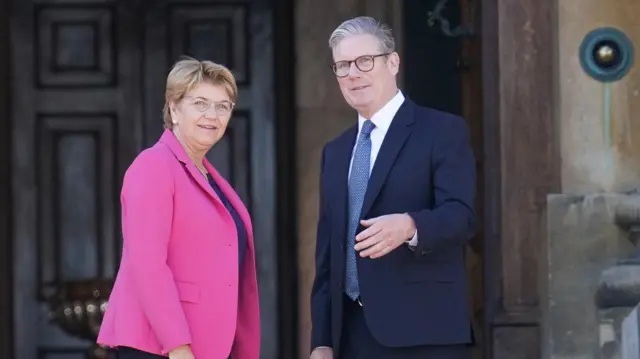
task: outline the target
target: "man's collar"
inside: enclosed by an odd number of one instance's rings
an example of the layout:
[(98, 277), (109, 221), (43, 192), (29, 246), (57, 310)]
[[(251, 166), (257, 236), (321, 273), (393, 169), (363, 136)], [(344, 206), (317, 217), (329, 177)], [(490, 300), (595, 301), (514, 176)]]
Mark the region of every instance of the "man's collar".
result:
[[(399, 89), (395, 96), (377, 112), (371, 117), (371, 120), (377, 128), (383, 130), (384, 133), (390, 128), (391, 123), (397, 112), (405, 100), (405, 98), (402, 92)], [(360, 131), (366, 119), (359, 114), (358, 117), (358, 128)]]

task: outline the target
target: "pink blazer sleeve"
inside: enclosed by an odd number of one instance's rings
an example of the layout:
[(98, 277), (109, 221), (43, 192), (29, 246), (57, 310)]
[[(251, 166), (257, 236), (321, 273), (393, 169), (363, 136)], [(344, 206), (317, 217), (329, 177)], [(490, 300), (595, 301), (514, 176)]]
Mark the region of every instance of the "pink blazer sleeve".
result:
[(187, 321), (181, 306), (172, 272), (167, 264), (167, 253), (172, 223), (174, 182), (172, 174), (166, 159), (156, 152), (143, 151), (130, 167), (125, 175), (121, 197), (122, 211), (124, 251), (131, 269), (137, 297), (151, 327), (162, 347), (163, 352), (166, 353), (178, 346), (191, 343), (191, 337)]

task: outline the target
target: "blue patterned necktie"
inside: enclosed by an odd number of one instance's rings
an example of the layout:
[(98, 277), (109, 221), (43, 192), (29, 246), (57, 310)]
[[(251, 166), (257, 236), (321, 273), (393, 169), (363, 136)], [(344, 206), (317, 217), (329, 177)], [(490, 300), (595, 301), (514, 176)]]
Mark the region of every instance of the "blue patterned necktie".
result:
[(353, 301), (357, 300), (360, 294), (356, 264), (355, 238), (360, 219), (361, 212), (370, 174), (370, 167), (371, 145), (370, 133), (376, 126), (368, 119), (364, 123), (359, 136), (353, 158), (348, 184), (349, 200), (349, 216), (347, 237), (346, 266), (346, 281), (345, 292)]

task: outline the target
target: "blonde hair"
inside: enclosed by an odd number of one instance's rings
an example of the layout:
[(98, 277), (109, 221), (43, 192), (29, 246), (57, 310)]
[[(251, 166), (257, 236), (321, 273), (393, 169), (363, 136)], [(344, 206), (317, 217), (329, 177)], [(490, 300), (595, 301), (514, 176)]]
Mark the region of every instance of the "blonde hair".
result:
[(209, 61), (201, 61), (188, 57), (183, 57), (175, 63), (167, 77), (165, 96), (165, 102), (163, 112), (164, 127), (170, 129), (174, 128), (171, 116), (170, 103), (180, 102), (184, 96), (195, 87), (202, 83), (206, 82), (211, 84), (223, 86), (232, 102), (235, 103), (238, 95), (238, 90), (235, 78), (229, 69), (222, 65)]

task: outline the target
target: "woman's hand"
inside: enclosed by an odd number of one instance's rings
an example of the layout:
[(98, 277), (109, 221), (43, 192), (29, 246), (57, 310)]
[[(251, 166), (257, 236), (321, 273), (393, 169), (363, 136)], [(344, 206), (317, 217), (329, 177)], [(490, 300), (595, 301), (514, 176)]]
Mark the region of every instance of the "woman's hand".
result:
[(169, 352), (169, 359), (195, 359), (195, 358), (192, 353), (189, 345), (183, 345), (174, 349)]

